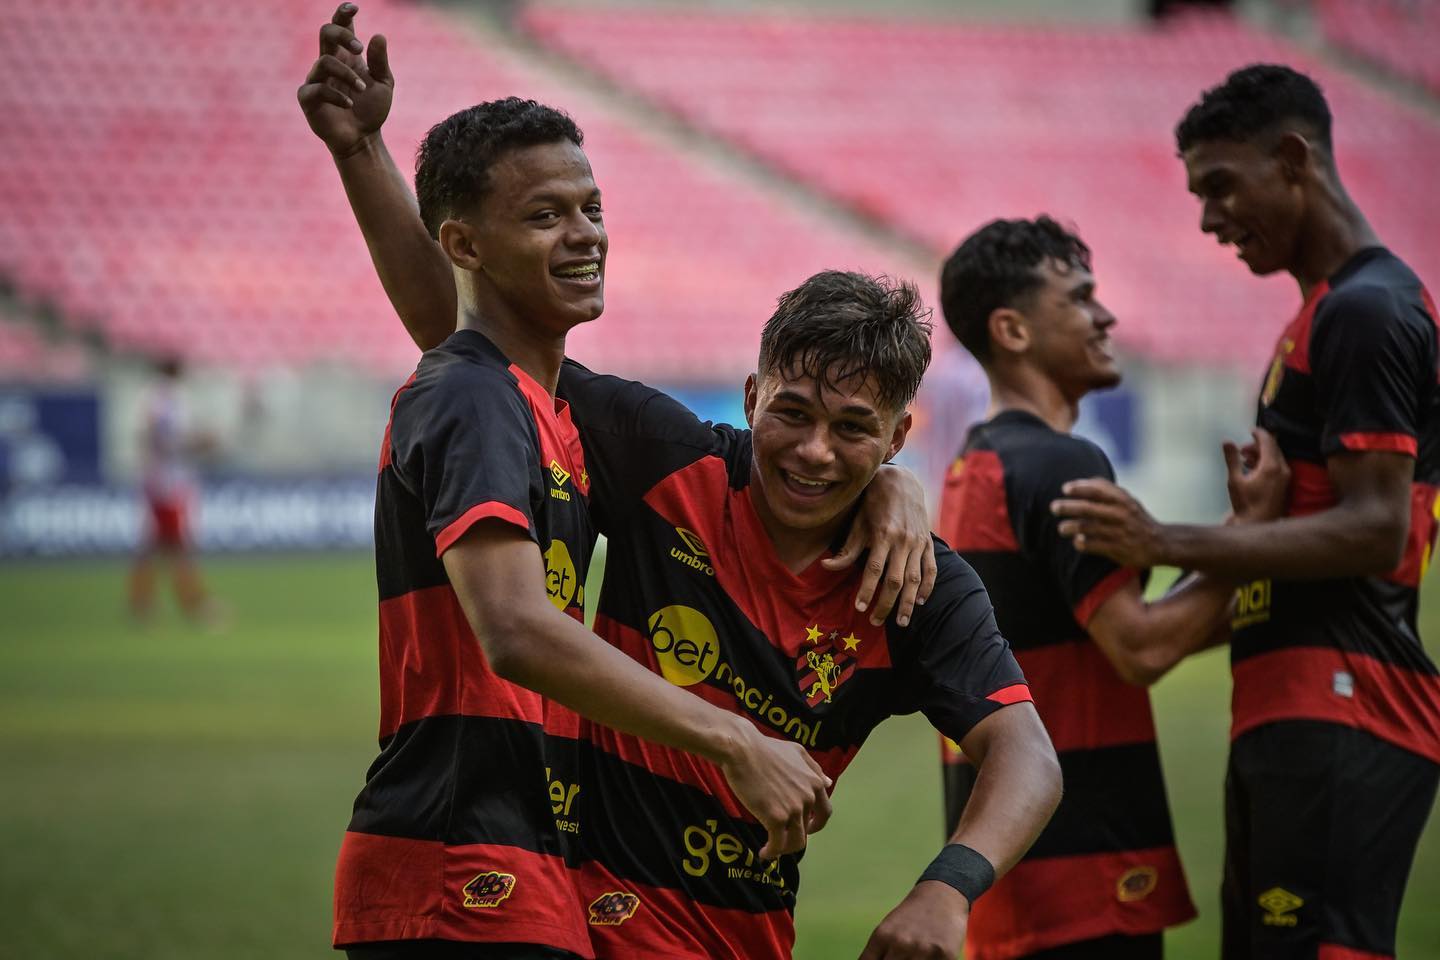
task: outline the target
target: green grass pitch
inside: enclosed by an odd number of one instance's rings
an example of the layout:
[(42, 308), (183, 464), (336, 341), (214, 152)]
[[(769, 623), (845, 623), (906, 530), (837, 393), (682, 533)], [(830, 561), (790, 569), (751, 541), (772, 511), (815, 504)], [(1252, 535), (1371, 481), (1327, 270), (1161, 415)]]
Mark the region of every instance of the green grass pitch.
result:
[[(196, 631), (169, 613), (144, 630), (129, 625), (123, 613), (124, 564), (118, 562), (0, 566), (0, 955), (22, 958), (291, 958), (328, 956), (331, 870), (340, 834), (376, 744), (375, 589), (368, 555), (214, 559), (206, 567), (214, 588), (234, 609), (234, 625), (223, 635)], [(922, 720), (907, 718), (882, 726), (838, 787), (835, 818), (807, 852), (798, 912), (798, 960), (834, 960), (857, 956), (872, 926), (899, 899), (942, 841), (936, 742)], [(1185, 664), (1155, 689), (1162, 747), (1179, 838), (1202, 917), (1168, 938), (1170, 960), (1209, 960), (1217, 955), (1221, 798), (1228, 688), (1223, 651)], [(1419, 853), (1402, 916), (1399, 957), (1440, 957), (1440, 830), (1432, 821)], [(1432, 652), (1440, 623), (1440, 596), (1431, 577), (1425, 606)]]

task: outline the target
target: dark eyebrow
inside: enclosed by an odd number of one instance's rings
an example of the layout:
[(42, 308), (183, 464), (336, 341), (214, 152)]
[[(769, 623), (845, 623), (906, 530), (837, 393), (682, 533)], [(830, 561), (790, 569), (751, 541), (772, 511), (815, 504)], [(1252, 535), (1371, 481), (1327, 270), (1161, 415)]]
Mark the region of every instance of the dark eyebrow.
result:
[[(562, 205), (571, 202), (571, 196), (550, 188), (543, 188), (526, 198), (525, 204), (542, 203), (556, 205)], [(597, 202), (602, 194), (597, 186), (586, 195), (583, 203)]]
[(1085, 297), (1093, 294), (1096, 288), (1096, 284), (1093, 279), (1089, 279), (1072, 287), (1068, 292), (1070, 297)]

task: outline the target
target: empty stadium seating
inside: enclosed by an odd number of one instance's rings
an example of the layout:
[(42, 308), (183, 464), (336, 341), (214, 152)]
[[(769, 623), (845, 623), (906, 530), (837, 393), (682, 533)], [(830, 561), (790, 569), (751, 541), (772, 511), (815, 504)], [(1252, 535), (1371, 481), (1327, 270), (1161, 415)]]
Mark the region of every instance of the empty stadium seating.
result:
[(1422, 85), (1433, 93), (1440, 94), (1440, 58), (1436, 55), (1440, 46), (1440, 4), (1430, 0), (1317, 0), (1315, 6), (1321, 29), (1327, 41), (1396, 74)]
[[(249, 368), (278, 362), (355, 364), (399, 376), (418, 356), (384, 300), (327, 155), (305, 126), (294, 95), (315, 54), (317, 29), (330, 8), (272, 0), (247, 3), (48, 0), (43, 4), (4, 0), (0, 48), (8, 78), (0, 87), (0, 267), (28, 297), (53, 303), (80, 329), (95, 329), (120, 350), (181, 353), (193, 360)], [(607, 277), (608, 309), (603, 319), (575, 335), (572, 353), (595, 366), (646, 378), (732, 381), (753, 367), (758, 329), (778, 293), (826, 265), (899, 271), (897, 260), (862, 235), (846, 231), (713, 163), (658, 140), (587, 92), (526, 61), (498, 39), (463, 26), (454, 16), (395, 0), (367, 0), (360, 29), (387, 33), (399, 86), (386, 140), (405, 166), (428, 125), (470, 102), (511, 94), (529, 95), (568, 108), (585, 128), (589, 152), (605, 196), (612, 254)]]
[(530, 7), (523, 20), (534, 36), (793, 176), (926, 242), (939, 257), (967, 232), (995, 216), (1028, 216), (1044, 210), (1075, 223), (1094, 248), (1102, 296), (1121, 318), (1116, 337), (1133, 350), (1162, 359), (1259, 360), (1298, 300), (1288, 278), (1251, 279), (1226, 251), (1198, 232), (1199, 206), (1185, 193), (1183, 169), (1175, 157), (1172, 128), (1202, 89), (1221, 81), (1229, 70), (1253, 61), (1283, 61), (1316, 75), (1336, 109), (1338, 156), (1347, 183), (1386, 241), (1435, 285), (1440, 285), (1440, 249), (1432, 230), (1440, 218), (1440, 195), (1430, 188), (1440, 151), (1440, 124), (1224, 16), (1182, 20), (1163, 27), (969, 25), (956, 21), (867, 17), (816, 17), (792, 13), (607, 9), (555, 4)]

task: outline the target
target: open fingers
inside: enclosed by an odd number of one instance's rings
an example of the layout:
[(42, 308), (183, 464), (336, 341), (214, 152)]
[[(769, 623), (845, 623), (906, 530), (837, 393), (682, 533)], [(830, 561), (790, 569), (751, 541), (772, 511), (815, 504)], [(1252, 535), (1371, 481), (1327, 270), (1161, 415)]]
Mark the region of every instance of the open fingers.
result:
[(905, 565), (901, 584), (895, 606), (897, 624), (902, 627), (908, 625), (917, 601), (917, 596), (922, 584), (922, 575), (921, 570), (924, 551), (920, 544), (916, 543), (905, 554)]
[[(879, 592), (870, 611), (870, 623), (877, 626), (883, 624), (895, 607), (902, 591), (907, 586), (907, 573), (910, 551), (901, 547), (887, 552), (884, 572), (879, 582)], [(915, 584), (918, 588), (918, 568)]]
[(316, 60), (306, 78), (307, 83), (323, 83), (327, 81), (338, 81), (340, 85), (351, 87), (362, 92), (366, 87), (365, 82), (356, 71), (331, 54), (322, 56)]
[(1104, 502), (1123, 502), (1127, 497), (1125, 491), (1111, 481), (1096, 477), (1069, 481), (1062, 485), (1062, 494), (1068, 498), (1079, 498)]

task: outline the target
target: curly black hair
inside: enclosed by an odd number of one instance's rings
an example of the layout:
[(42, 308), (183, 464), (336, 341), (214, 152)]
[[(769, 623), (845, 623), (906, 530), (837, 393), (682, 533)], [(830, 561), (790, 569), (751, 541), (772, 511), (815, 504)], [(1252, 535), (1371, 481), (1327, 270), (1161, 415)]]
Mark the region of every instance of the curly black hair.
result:
[(1037, 269), (1047, 262), (1091, 270), (1091, 250), (1081, 239), (1048, 216), (1041, 215), (1034, 219), (993, 220), (966, 238), (942, 265), (940, 295), (943, 315), (951, 331), (980, 363), (988, 363), (991, 357), (988, 317), (997, 309), (1017, 306), (1021, 300), (1041, 287), (1044, 279)]
[(1306, 127), (1312, 138), (1328, 152), (1331, 148), (1332, 114), (1320, 88), (1311, 78), (1287, 66), (1271, 64), (1252, 64), (1229, 74), (1223, 83), (1204, 92), (1198, 102), (1191, 106), (1175, 131), (1178, 150), (1183, 153), (1198, 143), (1217, 140), (1244, 141), (1273, 130), (1282, 123), (1298, 121)]
[(473, 210), (489, 189), (489, 167), (507, 150), (568, 140), (578, 146), (583, 145), (583, 133), (567, 113), (532, 100), (511, 97), (477, 104), (449, 116), (429, 130), (416, 155), (415, 186), (421, 217), (431, 236), (437, 238), (442, 222)]
[(782, 372), (789, 376), (808, 376), (833, 390), (857, 375), (869, 375), (876, 385), (878, 406), (890, 410), (903, 409), (913, 400), (931, 357), (929, 309), (924, 306), (913, 284), (880, 276), (834, 270), (819, 272), (779, 298), (776, 309), (762, 331), (759, 360), (760, 373)]

